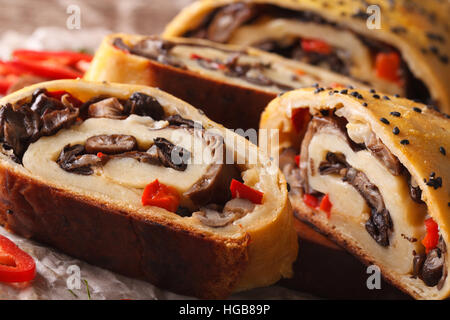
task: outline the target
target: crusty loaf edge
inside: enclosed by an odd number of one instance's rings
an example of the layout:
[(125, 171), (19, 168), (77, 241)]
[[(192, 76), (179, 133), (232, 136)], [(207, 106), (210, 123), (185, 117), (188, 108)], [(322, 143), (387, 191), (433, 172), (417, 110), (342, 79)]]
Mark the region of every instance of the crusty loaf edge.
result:
[[(281, 278), (292, 275), (292, 263), (296, 260), (298, 248), (295, 231), (292, 224), (292, 210), (287, 197), (286, 182), (280, 172), (275, 173), (277, 188), (281, 189), (282, 204), (277, 210), (276, 218), (262, 228), (241, 233), (231, 238), (185, 226), (159, 215), (146, 218), (114, 203), (100, 202), (87, 195), (81, 195), (41, 181), (37, 178), (29, 175), (26, 170), (16, 165), (4, 156), (0, 155), (0, 223), (9, 230), (25, 237), (34, 239), (52, 246), (72, 256), (125, 275), (146, 280), (158, 286), (181, 294), (204, 298), (225, 298), (233, 292), (272, 284)], [(78, 80), (63, 80), (38, 84), (21, 90), (0, 100), (1, 104), (17, 101), (39, 88), (77, 92), (87, 99), (90, 95), (107, 94), (125, 96), (137, 91), (149, 94), (156, 94), (164, 101), (172, 101), (169, 109), (191, 117), (209, 127), (214, 127), (225, 133), (225, 129), (199, 114), (195, 108), (168, 94), (150, 87), (88, 82)], [(276, 239), (287, 245), (283, 251), (266, 252), (268, 242), (272, 244)], [(242, 144), (245, 138), (235, 135)], [(265, 269), (260, 266), (268, 264)]]

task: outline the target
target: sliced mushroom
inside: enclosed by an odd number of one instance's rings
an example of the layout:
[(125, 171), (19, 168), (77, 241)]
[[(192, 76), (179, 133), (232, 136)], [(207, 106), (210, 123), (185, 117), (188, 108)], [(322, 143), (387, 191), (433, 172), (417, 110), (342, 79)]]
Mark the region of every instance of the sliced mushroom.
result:
[(95, 153), (101, 152), (107, 154), (117, 154), (131, 151), (137, 149), (137, 141), (135, 137), (128, 135), (98, 135), (88, 138), (86, 141), (85, 148), (87, 153)]
[(236, 198), (231, 200), (226, 203), (222, 211), (219, 210), (219, 206), (215, 205), (211, 205), (201, 208), (201, 210), (193, 213), (193, 216), (196, 217), (204, 224), (211, 227), (223, 227), (241, 218), (254, 210), (255, 204), (245, 199)]
[(424, 203), (424, 202), (421, 197), (422, 197), (422, 191), (418, 185), (415, 179), (410, 175), (409, 176), (408, 183), (410, 191), (410, 195), (413, 200), (418, 203)]
[(62, 128), (66, 128), (73, 124), (77, 119), (79, 115), (79, 109), (77, 108), (68, 107), (62, 110), (55, 110), (45, 113), (42, 117), (42, 123), (41, 134), (45, 136), (54, 134)]
[(179, 115), (172, 115), (168, 117), (164, 120), (168, 121), (171, 126), (177, 126), (189, 128), (198, 128), (202, 129), (203, 128), (201, 124), (192, 120), (183, 118)]
[(382, 143), (380, 139), (377, 138), (372, 131), (365, 143), (367, 147), (378, 160), (386, 166), (386, 167), (393, 175), (397, 176), (401, 174), (403, 166), (402, 165), (396, 156), (392, 154), (390, 150)]
[(236, 215), (232, 212), (220, 212), (215, 208), (207, 207), (203, 207), (200, 211), (194, 212), (192, 216), (200, 220), (200, 222), (207, 226), (212, 227), (223, 227), (227, 225), (236, 220)]
[(322, 161), (319, 165), (319, 171), (321, 175), (336, 174), (340, 174), (342, 173), (342, 169), (344, 169), (348, 167), (348, 165), (343, 154), (338, 154), (330, 152), (328, 152), (326, 156), (326, 161)]
[(175, 145), (166, 139), (159, 137), (154, 139), (154, 143), (158, 149), (156, 149), (159, 158), (162, 164), (167, 167), (180, 171), (186, 170), (191, 154), (190, 152), (183, 148)]
[(153, 97), (139, 92), (134, 92), (129, 99), (132, 104), (131, 111), (132, 114), (136, 114), (142, 116), (148, 116), (157, 121), (163, 120), (165, 113), (163, 108), (157, 100)]
[(184, 193), (185, 196), (192, 200), (195, 205), (201, 206), (210, 203), (214, 203), (223, 204), (232, 197), (229, 188), (232, 179), (240, 179), (240, 173), (234, 165), (230, 164), (211, 164), (208, 168), (206, 172), (200, 180), (192, 186), (189, 190)]
[(207, 34), (207, 38), (215, 42), (220, 42), (224, 43), (229, 39), (231, 35), (238, 27), (246, 22), (256, 15), (256, 6), (249, 4), (237, 3), (226, 6), (217, 13), (212, 20), (208, 27)]
[(110, 97), (112, 98), (107, 98), (94, 103), (90, 104), (88, 110), (88, 117), (100, 118), (121, 119), (127, 118), (124, 114), (125, 108), (119, 101), (116, 97)]
[(93, 172), (92, 166), (101, 165), (102, 159), (94, 155), (85, 154), (85, 149), (83, 145), (78, 144), (72, 146), (66, 145), (60, 154), (56, 162), (57, 162), (62, 169), (66, 171), (84, 175), (91, 175)]
[(435, 248), (428, 253), (424, 262), (423, 265), (421, 274), (422, 278), (426, 285), (431, 287), (436, 286), (439, 282), (443, 274), (444, 262), (444, 257), (439, 248)]

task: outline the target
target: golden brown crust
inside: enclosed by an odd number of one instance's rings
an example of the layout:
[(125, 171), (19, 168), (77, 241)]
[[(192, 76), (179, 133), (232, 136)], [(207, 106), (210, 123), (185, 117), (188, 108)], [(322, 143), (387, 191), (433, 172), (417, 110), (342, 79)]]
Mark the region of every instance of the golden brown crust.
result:
[[(286, 183), (279, 171), (264, 179), (281, 194), (279, 198), (273, 199), (267, 194), (268, 202), (279, 203), (277, 208), (259, 217), (258, 221), (249, 219), (241, 225), (227, 231), (210, 229), (156, 207), (144, 207), (131, 210), (129, 205), (98, 197), (64, 185), (60, 186), (34, 176), (26, 169), (1, 156), (0, 167), (0, 220), (6, 228), (23, 236), (33, 238), (53, 246), (69, 254), (92, 263), (129, 276), (141, 278), (161, 287), (178, 293), (204, 298), (224, 298), (234, 291), (272, 284), (280, 278), (292, 274), (291, 266), (297, 255), (297, 245), (295, 231), (292, 226), (292, 212), (287, 198)], [(177, 113), (202, 123), (205, 128), (213, 127), (225, 134), (225, 129), (206, 118), (191, 106), (163, 92), (150, 87), (91, 83), (78, 80), (65, 80), (44, 83), (24, 89), (0, 100), (0, 104), (13, 103), (31, 95), (38, 87), (50, 90), (66, 90), (83, 101), (98, 95), (108, 95), (125, 98), (138, 91), (157, 97), (168, 114)], [(266, 170), (258, 164), (250, 168), (262, 174)], [(248, 143), (246, 139), (230, 134), (242, 143)], [(266, 248), (270, 243), (274, 249), (268, 254)], [(249, 145), (250, 152), (258, 152), (255, 146)], [(274, 239), (278, 240), (283, 246), (274, 245)], [(241, 167), (249, 169), (250, 164), (245, 164)]]
[[(119, 37), (127, 44), (135, 43), (145, 38), (145, 36), (121, 34), (114, 34), (106, 37), (96, 54), (90, 68), (83, 78), (89, 81), (103, 81), (147, 85), (159, 88), (202, 109), (209, 118), (220, 123), (228, 128), (240, 128), (246, 130), (250, 128), (258, 128), (260, 115), (268, 103), (276, 97), (281, 91), (269, 87), (259, 89), (254, 86), (245, 86), (230, 80), (216, 78), (190, 70), (178, 68), (149, 59), (128, 53), (116, 48), (112, 44), (114, 39)], [(197, 39), (186, 39), (172, 38), (168, 40), (177, 43), (189, 43), (195, 45), (205, 45), (229, 51), (241, 51), (245, 50), (252, 56), (262, 56), (267, 60), (287, 66), (291, 69), (297, 69), (331, 81), (345, 85), (363, 85), (345, 77), (296, 62), (287, 61), (279, 57), (254, 49), (245, 49), (236, 46), (222, 45)]]
[[(300, 1), (292, 0), (251, 0), (243, 2), (271, 4), (295, 10), (306, 10), (314, 12), (328, 20), (342, 25), (358, 33), (384, 42), (398, 49), (401, 53), (414, 75), (425, 83), (430, 91), (433, 99), (437, 101), (442, 111), (450, 113), (450, 94), (447, 88), (450, 81), (450, 62), (448, 61), (450, 53), (450, 47), (449, 26), (447, 20), (450, 10), (450, 3), (443, 1), (397, 0), (399, 1), (379, 0), (371, 1), (369, 5), (378, 5), (381, 9), (381, 29), (370, 29), (366, 26), (368, 1), (343, 0), (335, 3), (325, 0), (304, 0)], [(164, 36), (183, 36), (187, 31), (195, 29), (209, 13), (218, 8), (234, 2), (242, 2), (241, 0), (205, 0), (195, 2), (180, 13), (165, 29)]]

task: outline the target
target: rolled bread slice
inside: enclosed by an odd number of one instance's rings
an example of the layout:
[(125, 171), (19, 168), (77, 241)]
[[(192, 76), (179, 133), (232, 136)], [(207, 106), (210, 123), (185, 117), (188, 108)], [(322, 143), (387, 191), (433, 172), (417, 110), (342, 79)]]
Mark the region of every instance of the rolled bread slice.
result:
[(224, 45), (205, 40), (184, 38), (169, 38), (163, 39), (157, 36), (147, 36), (123, 34), (113, 34), (106, 37), (97, 52), (89, 70), (85, 75), (85, 79), (91, 81), (104, 81), (147, 85), (157, 87), (174, 95), (204, 110), (207, 116), (229, 128), (239, 128), (243, 129), (258, 128), (260, 115), (267, 104), (279, 94), (292, 89), (311, 86), (315, 83), (331, 87), (352, 85), (365, 87), (363, 84), (326, 70), (303, 63), (293, 61), (262, 51), (241, 46)]
[(292, 223), (292, 212), (287, 197), (286, 183), (283, 176), (253, 144), (213, 122), (192, 106), (160, 90), (143, 86), (96, 83), (79, 80), (64, 80), (42, 83), (21, 90), (1, 99), (0, 123), (1, 127), (0, 179), (1, 221), (6, 228), (18, 234), (35, 239), (88, 262), (130, 276), (144, 279), (160, 287), (182, 294), (204, 298), (224, 298), (233, 292), (272, 284), (282, 277), (291, 276), (291, 266), (297, 255), (297, 239)]
[(426, 104), (436, 105), (443, 112), (450, 113), (450, 94), (448, 88), (450, 77), (450, 44), (447, 18), (450, 11), (449, 1), (391, 0), (358, 1), (350, 0), (335, 1), (317, 0), (201, 0), (193, 3), (180, 12), (165, 29), (163, 36), (203, 38), (222, 43), (245, 45), (249, 45), (293, 59), (320, 66), (363, 82), (380, 91), (392, 94), (399, 94), (410, 99), (417, 99)]
[[(447, 116), (412, 101), (362, 90), (326, 90), (322, 88), (312, 88), (289, 92), (273, 101), (262, 115), (261, 128), (279, 129), (279, 145), (268, 151), (274, 155), (280, 155), (280, 165), (290, 185), (290, 198), (296, 214), (309, 222), (366, 263), (377, 265), (388, 280), (407, 293), (418, 299), (444, 299), (450, 294), (448, 252), (446, 245), (449, 241), (450, 167), (448, 151), (450, 147), (450, 121)], [(298, 165), (294, 161), (296, 154)]]

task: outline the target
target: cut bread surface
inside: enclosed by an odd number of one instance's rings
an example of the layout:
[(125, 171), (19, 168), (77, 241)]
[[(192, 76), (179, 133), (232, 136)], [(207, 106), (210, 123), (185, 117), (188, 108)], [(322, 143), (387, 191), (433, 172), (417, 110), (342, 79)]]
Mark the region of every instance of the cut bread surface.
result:
[[(233, 291), (271, 284), (283, 276), (289, 276), (297, 253), (297, 244), (284, 180), (281, 174), (272, 168), (254, 145), (209, 120), (193, 107), (159, 90), (147, 87), (92, 83), (76, 80), (43, 83), (20, 91), (2, 99), (3, 152), (1, 156), (3, 201), (14, 214), (5, 216), (6, 227), (23, 235), (34, 237), (89, 261), (122, 273), (142, 278), (177, 292), (203, 297), (223, 297)], [(132, 225), (133, 234), (125, 243), (123, 249), (137, 254), (127, 265), (121, 263), (125, 257), (105, 252), (113, 244), (99, 241), (98, 256), (80, 239), (75, 240), (72, 247), (67, 247), (61, 231), (68, 232), (67, 238), (71, 238), (76, 231), (57, 226), (62, 214), (68, 225), (77, 223), (86, 237), (95, 237), (89, 224), (104, 220), (114, 234), (125, 236)], [(252, 203), (251, 198), (232, 198), (229, 185), (233, 179), (264, 195), (261, 203)], [(258, 162), (250, 163), (233, 147), (235, 143), (244, 145)], [(177, 251), (183, 250), (183, 241), (187, 252), (180, 257), (171, 254), (163, 258), (165, 250), (178, 245)], [(165, 264), (179, 264), (180, 270), (192, 268), (185, 280), (183, 272), (177, 272), (168, 267), (166, 273), (162, 272)], [(46, 194), (48, 204), (34, 198), (34, 194)], [(205, 270), (204, 259), (210, 259), (210, 267), (219, 269), (215, 271)], [(88, 206), (84, 213), (67, 207), (74, 202), (71, 207)], [(190, 249), (197, 242), (200, 249), (194, 256)], [(160, 229), (157, 236), (146, 234), (156, 228)], [(85, 226), (78, 220), (87, 214)], [(131, 243), (134, 238), (141, 244), (136, 247)], [(21, 189), (26, 180), (31, 188)], [(11, 134), (11, 126), (19, 133)], [(19, 197), (26, 197), (21, 203), (17, 202)], [(43, 229), (44, 220), (49, 230)], [(115, 219), (124, 220), (115, 224)], [(231, 162), (225, 161), (227, 154)], [(198, 255), (205, 256), (196, 261)]]
[[(449, 161), (445, 152), (450, 143), (448, 118), (423, 105), (399, 98), (381, 95), (374, 91), (354, 90), (335, 91), (330, 90), (305, 89), (288, 93), (273, 101), (262, 115), (261, 129), (280, 128), (280, 145), (270, 151), (273, 156), (280, 154), (280, 166), (291, 186), (290, 199), (299, 215), (310, 222), (368, 264), (378, 264), (386, 277), (397, 286), (414, 297), (424, 299), (441, 299), (448, 296), (448, 253), (446, 247), (448, 232), (448, 204), (450, 197), (448, 186)], [(299, 155), (299, 167), (294, 162), (294, 155)], [(433, 232), (429, 226), (435, 223), (436, 227)]]
[(281, 93), (292, 89), (310, 86), (316, 83), (332, 87), (351, 85), (365, 87), (362, 83), (320, 68), (303, 63), (290, 60), (263, 51), (242, 46), (225, 45), (201, 39), (183, 38), (163, 38), (156, 36), (148, 36), (124, 34), (112, 34), (105, 38), (95, 56), (90, 68), (85, 75), (85, 80), (143, 84), (158, 87), (202, 108), (208, 116), (227, 127), (236, 128), (257, 128), (260, 114), (267, 103)]

